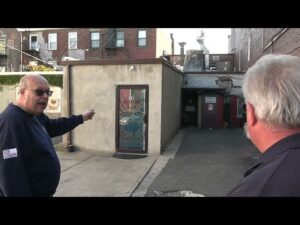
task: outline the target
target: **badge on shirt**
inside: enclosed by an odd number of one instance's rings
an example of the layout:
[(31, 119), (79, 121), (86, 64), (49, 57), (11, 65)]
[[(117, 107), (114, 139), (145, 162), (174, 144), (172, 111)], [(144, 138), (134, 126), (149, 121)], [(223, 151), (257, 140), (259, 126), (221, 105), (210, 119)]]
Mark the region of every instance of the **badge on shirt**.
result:
[(3, 159), (6, 159), (13, 158), (17, 157), (17, 149), (15, 148), (11, 148), (13, 149), (7, 149), (2, 151), (3, 155)]

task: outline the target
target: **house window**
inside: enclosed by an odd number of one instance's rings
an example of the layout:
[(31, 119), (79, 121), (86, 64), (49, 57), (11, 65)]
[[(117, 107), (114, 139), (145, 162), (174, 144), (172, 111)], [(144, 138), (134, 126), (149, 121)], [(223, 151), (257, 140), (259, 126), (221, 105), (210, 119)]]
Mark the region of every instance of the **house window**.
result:
[(5, 42), (6, 42), (4, 38), (1, 38), (0, 41), (0, 55), (5, 55), (6, 53), (6, 49)]
[(99, 48), (100, 46), (100, 33), (98, 32), (91, 32), (91, 48)]
[(139, 30), (138, 33), (138, 47), (146, 47), (147, 39), (147, 34), (146, 30)]
[(36, 34), (30, 34), (30, 41), (29, 46), (30, 44), (29, 49), (29, 50), (33, 50), (38, 51), (38, 47), (37, 36)]
[(124, 32), (117, 32), (117, 36), (116, 45), (118, 47), (124, 47)]
[(69, 32), (68, 37), (68, 48), (71, 49), (77, 49), (77, 32)]
[(48, 36), (48, 49), (51, 50), (57, 50), (57, 34), (55, 33), (49, 33)]

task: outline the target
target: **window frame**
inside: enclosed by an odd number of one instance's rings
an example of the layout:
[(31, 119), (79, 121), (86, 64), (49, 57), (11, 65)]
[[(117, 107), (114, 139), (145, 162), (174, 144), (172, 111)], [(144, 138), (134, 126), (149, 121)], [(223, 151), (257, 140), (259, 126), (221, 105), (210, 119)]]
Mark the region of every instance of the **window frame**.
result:
[[(119, 48), (125, 47), (125, 32), (123, 31), (117, 31), (116, 34), (116, 47)], [(120, 38), (119, 34), (124, 34), (121, 36), (124, 36)], [(120, 43), (122, 44), (119, 44)]]
[[(145, 29), (138, 29), (137, 36), (137, 47), (142, 48), (148, 47), (147, 46), (147, 38), (148, 40), (147, 35), (147, 30)], [(140, 37), (140, 32), (144, 32), (143, 31), (145, 32), (145, 37)], [(140, 41), (143, 40), (145, 40), (145, 45), (140, 45)]]
[[(49, 33), (48, 36), (48, 50), (57, 50), (57, 33)], [(54, 36), (55, 41), (52, 42), (51, 40)], [(50, 47), (53, 46), (50, 44), (55, 43), (55, 46), (54, 47)]]
[[(68, 49), (77, 49), (78, 47), (77, 48), (78, 44), (78, 39), (77, 32), (68, 32)], [(70, 46), (74, 44), (76, 46)], [(71, 36), (74, 35), (74, 37)], [(70, 40), (73, 39), (75, 40)]]
[[(91, 33), (90, 31), (90, 45), (91, 49), (96, 49), (101, 47), (101, 33), (96, 31), (92, 31)], [(93, 39), (93, 34), (98, 34), (98, 39)], [(94, 42), (98, 43), (98, 47), (94, 47), (93, 44)]]

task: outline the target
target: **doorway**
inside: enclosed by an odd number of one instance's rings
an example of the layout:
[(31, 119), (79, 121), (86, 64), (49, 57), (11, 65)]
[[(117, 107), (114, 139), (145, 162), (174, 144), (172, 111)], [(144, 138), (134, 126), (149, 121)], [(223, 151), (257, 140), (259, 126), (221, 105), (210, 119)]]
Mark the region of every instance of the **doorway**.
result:
[(120, 85), (117, 87), (116, 112), (116, 129), (117, 133), (116, 138), (116, 151), (126, 153), (147, 153), (148, 145), (148, 85)]

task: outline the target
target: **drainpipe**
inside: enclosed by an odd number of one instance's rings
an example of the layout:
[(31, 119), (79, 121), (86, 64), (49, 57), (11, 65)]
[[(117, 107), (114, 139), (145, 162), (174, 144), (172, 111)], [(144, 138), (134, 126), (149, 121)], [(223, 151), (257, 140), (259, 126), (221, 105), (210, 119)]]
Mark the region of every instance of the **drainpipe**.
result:
[[(65, 84), (66, 92), (66, 100), (67, 100), (66, 105), (66, 109), (67, 115), (65, 116), (70, 117), (72, 114), (72, 79), (71, 81), (72, 73), (72, 67), (71, 65), (67, 65), (66, 77), (66, 86)], [(66, 144), (65, 148), (68, 149), (69, 152), (74, 152), (74, 148), (72, 142), (72, 131), (70, 131), (66, 134), (67, 141), (66, 139)]]
[(270, 41), (267, 43), (266, 47), (263, 48), (263, 52), (265, 52), (271, 45), (271, 53), (273, 53), (273, 46), (274, 44), (277, 40), (279, 38), (289, 29), (287, 28), (285, 28), (283, 29), (271, 37)]
[(186, 45), (186, 42), (180, 42), (178, 43), (180, 46), (180, 55), (181, 61), (180, 59), (181, 63), (180, 61), (180, 66), (183, 66), (184, 64), (184, 45)]
[(23, 46), (22, 42), (23, 44), (22, 31), (20, 31), (20, 50), (21, 48), (20, 57), (20, 62), (21, 60), (20, 65), (20, 72), (23, 72), (22, 68), (23, 64), (22, 62), (23, 58), (22, 56), (23, 54), (23, 47), (21, 46)]

